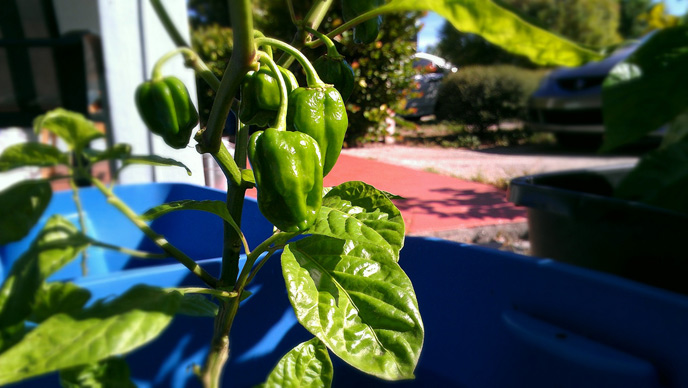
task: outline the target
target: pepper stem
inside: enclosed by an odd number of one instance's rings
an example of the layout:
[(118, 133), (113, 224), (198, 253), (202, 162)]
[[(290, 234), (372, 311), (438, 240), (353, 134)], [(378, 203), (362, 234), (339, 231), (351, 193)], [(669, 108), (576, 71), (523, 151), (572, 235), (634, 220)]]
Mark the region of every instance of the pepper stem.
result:
[(304, 30), (308, 32), (316, 37), (322, 41), (325, 45), (327, 49), (327, 56), (335, 60), (339, 60), (344, 57), (338, 52), (334, 43), (331, 39), (324, 34), (319, 32), (316, 30), (307, 26), (303, 26)]
[(306, 74), (306, 78), (308, 87), (311, 88), (323, 87), (327, 84), (320, 79), (316, 71), (310, 62), (299, 50), (288, 44), (272, 38), (259, 38), (255, 40), (255, 44), (259, 46), (262, 45), (269, 45), (275, 47), (285, 52), (295, 58), (302, 66)]
[(193, 58), (197, 56), (195, 52), (190, 49), (186, 47), (178, 47), (168, 52), (159, 58), (154, 65), (152, 72), (152, 80), (155, 81), (159, 80), (163, 78), (161, 69), (164, 64), (177, 54), (182, 53), (184, 54), (185, 58)]
[(277, 65), (267, 53), (258, 50), (257, 54), (260, 62), (268, 66), (273, 73), (278, 83), (280, 95), (280, 105), (274, 125), (274, 128), (280, 130), (286, 130), (286, 119), (288, 103), (288, 97), (286, 84)]

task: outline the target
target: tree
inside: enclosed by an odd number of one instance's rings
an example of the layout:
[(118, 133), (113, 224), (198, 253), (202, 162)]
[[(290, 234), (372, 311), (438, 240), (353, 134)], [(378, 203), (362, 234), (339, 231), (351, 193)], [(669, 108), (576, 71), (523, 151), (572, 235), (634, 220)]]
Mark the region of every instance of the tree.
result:
[(646, 28), (646, 23), (640, 20), (639, 16), (651, 8), (652, 0), (619, 0), (620, 9), (619, 34), (625, 39), (639, 38), (642, 35)]

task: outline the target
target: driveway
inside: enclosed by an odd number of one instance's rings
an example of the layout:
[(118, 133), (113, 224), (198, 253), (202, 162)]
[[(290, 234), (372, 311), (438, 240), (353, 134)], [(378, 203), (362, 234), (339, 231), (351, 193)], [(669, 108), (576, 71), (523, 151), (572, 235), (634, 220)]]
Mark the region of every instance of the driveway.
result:
[(344, 154), (381, 161), (391, 164), (448, 175), (467, 180), (491, 184), (504, 188), (510, 179), (521, 176), (545, 172), (610, 165), (629, 164), (636, 163), (642, 150), (610, 155), (599, 155), (593, 150), (569, 149), (551, 145), (530, 145), (510, 147), (499, 147), (481, 150), (474, 150), (436, 147), (425, 147), (389, 144), (385, 145), (376, 144), (371, 146), (342, 150)]

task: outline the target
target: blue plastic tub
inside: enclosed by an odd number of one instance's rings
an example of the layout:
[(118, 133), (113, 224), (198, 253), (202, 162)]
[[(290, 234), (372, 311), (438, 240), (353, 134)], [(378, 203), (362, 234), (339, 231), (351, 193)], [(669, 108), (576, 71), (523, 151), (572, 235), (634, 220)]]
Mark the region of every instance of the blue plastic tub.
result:
[[(221, 220), (213, 214), (199, 211), (176, 211), (168, 214), (152, 222), (153, 229), (190, 256), (198, 260), (220, 257), (222, 252), (223, 229)], [(162, 252), (148, 238), (114, 207), (107, 203), (105, 197), (96, 189), (91, 187), (79, 190), (85, 214), (87, 231), (89, 235), (101, 241), (125, 247), (154, 252)], [(124, 185), (116, 186), (114, 191), (126, 204), (139, 214), (153, 207), (166, 202), (188, 199), (205, 200), (226, 200), (226, 193), (222, 191), (200, 186), (175, 183), (154, 183), (152, 184)], [(3, 267), (8, 271), (12, 264), (28, 247), (48, 218), (54, 214), (59, 214), (65, 217), (78, 227), (79, 223), (71, 191), (55, 192), (50, 204), (36, 226), (26, 238), (18, 242), (0, 246), (0, 276)], [(105, 274), (132, 268), (154, 264), (176, 263), (174, 259), (164, 260), (138, 260), (114, 251), (91, 247), (87, 252), (88, 274), (93, 275)], [(255, 199), (246, 198), (244, 208), (244, 218), (252, 227), (244, 233), (250, 245), (255, 246), (272, 233), (273, 227), (259, 212)], [(61, 280), (72, 279), (81, 276), (81, 264), (76, 260), (51, 277), (50, 280)]]
[[(426, 330), (426, 340), (414, 381), (387, 383), (366, 376), (335, 359), (335, 387), (369, 386), (500, 388), (577, 387), (688, 387), (688, 298), (617, 277), (566, 264), (434, 239), (408, 237), (399, 262), (414, 283)], [(225, 387), (249, 387), (261, 382), (283, 354), (311, 336), (296, 322), (287, 298), (278, 257), (272, 257), (251, 285), (252, 296), (243, 302), (233, 329), (231, 358), (226, 369)], [(148, 346), (127, 356), (135, 380), (140, 387), (198, 387), (189, 366), (201, 363), (207, 351), (212, 329), (212, 319), (177, 317), (163, 335)], [(91, 276), (76, 280), (98, 297), (119, 294), (135, 284), (144, 283), (162, 286), (199, 285), (198, 280), (179, 264), (120, 270), (106, 275)], [(57, 386), (57, 378), (53, 375), (23, 383), (21, 387)], [(199, 263), (214, 274), (219, 268), (219, 259), (207, 259)]]

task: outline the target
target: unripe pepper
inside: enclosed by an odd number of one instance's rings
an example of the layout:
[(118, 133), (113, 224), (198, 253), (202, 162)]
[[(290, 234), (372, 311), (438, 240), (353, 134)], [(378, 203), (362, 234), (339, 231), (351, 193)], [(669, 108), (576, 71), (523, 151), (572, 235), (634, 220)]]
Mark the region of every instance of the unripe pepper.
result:
[(312, 87), (300, 87), (290, 93), (288, 102), (287, 121), (287, 127), (308, 135), (316, 141), (322, 154), (323, 166), (323, 176), (327, 175), (334, 166), (340, 154), (348, 124), (346, 109), (340, 93), (331, 84)]
[(141, 117), (150, 131), (162, 137), (166, 144), (176, 149), (181, 149), (188, 145), (193, 128), (198, 124), (199, 115), (192, 102), (188, 91), (182, 81), (173, 76), (163, 77), (154, 76), (152, 80), (143, 83), (137, 87), (135, 94), (136, 106)]
[(314, 35), (324, 42), (328, 52), (314, 61), (313, 66), (323, 82), (334, 85), (341, 95), (344, 101), (348, 100), (353, 90), (355, 81), (354, 73), (352, 68), (341, 54), (339, 54), (334, 44), (330, 38), (310, 28), (305, 29)]
[[(249, 72), (244, 78), (241, 85), (241, 100), (239, 112), (239, 118), (244, 124), (265, 127), (269, 126), (275, 119), (280, 106), (280, 93), (277, 80), (272, 71), (266, 66), (261, 66), (260, 70), (253, 72)], [(298, 83), (293, 73), (287, 69), (277, 66), (286, 84), (287, 94), (298, 87)]]
[[(376, 40), (379, 33), (382, 22), (382, 16), (376, 16), (357, 25), (353, 28), (353, 39), (356, 44), (368, 44), (373, 42)], [(342, 8), (342, 14), (344, 21), (349, 21), (360, 15), (372, 10), (384, 4), (384, 0), (342, 0), (341, 4)]]
[(322, 159), (318, 145), (314, 139), (303, 133), (286, 131), (273, 128), (254, 133), (249, 140), (248, 157), (252, 167), (258, 191), (257, 199), (260, 212), (275, 226), (284, 232), (301, 232), (309, 228), (314, 223), (322, 204), (323, 173)]

